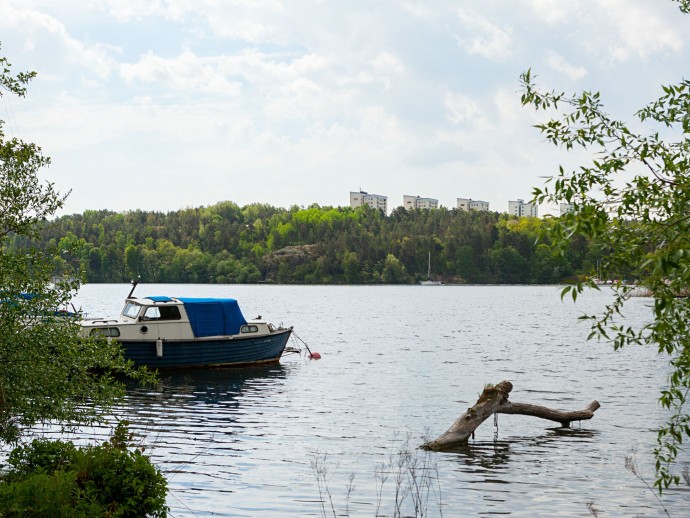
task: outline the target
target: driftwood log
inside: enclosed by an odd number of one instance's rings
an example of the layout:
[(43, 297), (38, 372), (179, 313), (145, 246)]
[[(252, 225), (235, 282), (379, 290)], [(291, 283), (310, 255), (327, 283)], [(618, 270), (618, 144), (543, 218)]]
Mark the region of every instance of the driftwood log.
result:
[(593, 401), (584, 410), (570, 411), (560, 411), (541, 406), (522, 403), (513, 403), (508, 400), (509, 394), (514, 386), (508, 381), (502, 381), (496, 385), (486, 387), (475, 404), (456, 420), (446, 432), (435, 439), (426, 443), (422, 447), (429, 450), (440, 451), (450, 450), (466, 443), (478, 426), (493, 414), (518, 414), (531, 416), (558, 422), (562, 427), (569, 428), (571, 422), (592, 419), (594, 412), (601, 406), (597, 401)]

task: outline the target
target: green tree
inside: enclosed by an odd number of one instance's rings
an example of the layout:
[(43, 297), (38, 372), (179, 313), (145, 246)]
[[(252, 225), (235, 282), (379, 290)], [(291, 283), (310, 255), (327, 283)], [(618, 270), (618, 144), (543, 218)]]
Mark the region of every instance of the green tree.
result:
[(349, 283), (354, 283), (358, 282), (359, 278), (360, 266), (360, 262), (358, 257), (356, 253), (348, 250), (344, 252), (342, 259), (342, 267), (344, 274), (345, 280)]
[(537, 245), (531, 260), (532, 262), (530, 270), (532, 278), (535, 282), (545, 284), (557, 282), (569, 273), (569, 265), (564, 256), (554, 252), (548, 244), (541, 243)]
[(382, 276), (384, 283), (397, 284), (406, 283), (410, 280), (405, 267), (393, 254), (388, 254), (385, 261)]
[[(663, 95), (637, 112), (639, 132), (625, 122), (611, 117), (604, 111), (599, 93), (585, 92), (575, 95), (539, 90), (530, 71), (521, 75), (523, 105), (530, 105), (537, 110), (558, 110), (559, 115), (536, 127), (554, 144), (568, 149), (579, 147), (590, 149), (596, 157), (590, 164), (569, 171), (562, 169), (541, 188), (535, 189), (535, 202), (572, 203), (574, 211), (559, 219), (550, 232), (553, 243), (565, 250), (574, 237), (583, 236), (596, 241), (609, 252), (602, 260), (605, 271), (627, 272), (653, 296), (653, 320), (645, 325), (628, 325), (620, 317), (632, 289), (621, 281), (615, 286), (615, 298), (602, 314), (582, 317), (592, 321), (592, 335), (610, 342), (615, 349), (632, 344), (650, 344), (668, 357), (670, 367), (669, 384), (661, 389), (660, 403), (671, 415), (658, 431), (658, 443), (655, 449), (657, 478), (654, 485), (661, 491), (681, 479), (673, 471), (674, 462), (684, 439), (690, 438), (690, 417), (685, 406), (690, 388), (690, 174), (690, 80), (662, 87)], [(570, 293), (575, 298), (587, 286), (597, 288), (591, 279), (565, 289), (563, 295)], [(690, 0), (677, 0), (683, 12), (690, 12)]]
[[(42, 228), (40, 246), (44, 251), (59, 247), (61, 254), (54, 258), (54, 274), (62, 275), (66, 267), (81, 265), (89, 282), (124, 282), (139, 276), (147, 282), (255, 282), (262, 281), (324, 283), (331, 282), (380, 283), (388, 254), (395, 256), (406, 269), (406, 283), (426, 278), (430, 251), (432, 274), (472, 282), (547, 282), (543, 273), (549, 271), (548, 282), (558, 282), (564, 275), (597, 264), (603, 244), (593, 244), (583, 237), (573, 242), (560, 268), (547, 267), (542, 264), (546, 256), (535, 257), (535, 242), (551, 245), (544, 232), (550, 225), (547, 219), (515, 218), (484, 211), (467, 212), (455, 209), (415, 210), (396, 209), (388, 216), (368, 206), (355, 209), (312, 206), (308, 208), (275, 209), (267, 205), (250, 205), (241, 209), (231, 202), (222, 202), (213, 206), (162, 213), (137, 210), (120, 214), (105, 210), (62, 216)], [(305, 246), (312, 250), (300, 264), (286, 266), (281, 270), (273, 258), (283, 255), (281, 250)], [(505, 253), (494, 253), (497, 248), (513, 248), (527, 262), (519, 260), (513, 266), (524, 271), (498, 275), (496, 258), (510, 259)], [(27, 241), (15, 235), (10, 241), (9, 248), (16, 250)], [(535, 272), (542, 266), (539, 280)]]
[(489, 252), (489, 257), (495, 282), (501, 283), (520, 284), (525, 283), (528, 275), (528, 261), (512, 246), (497, 246)]
[(141, 248), (131, 244), (125, 248), (124, 257), (126, 272), (133, 279), (142, 273), (144, 269), (144, 257)]
[[(90, 423), (100, 419), (116, 399), (123, 394), (121, 383), (116, 380), (115, 375), (140, 376), (123, 359), (117, 344), (97, 343), (79, 339), (77, 319), (55, 312), (69, 302), (79, 283), (78, 272), (69, 261), (63, 261), (67, 274), (55, 283), (52, 277), (54, 255), (36, 250), (31, 241), (38, 238), (40, 225), (64, 204), (65, 196), (58, 193), (51, 184), (41, 182), (37, 173), (50, 163), (37, 145), (6, 137), (0, 120), (0, 365), (0, 441), (15, 442), (26, 427), (48, 420), (64, 423)], [(13, 94), (24, 97), (26, 83), (33, 77), (33, 73), (12, 75), (7, 58), (0, 58), (0, 95)], [(23, 238), (21, 248), (8, 247), (11, 236)]]

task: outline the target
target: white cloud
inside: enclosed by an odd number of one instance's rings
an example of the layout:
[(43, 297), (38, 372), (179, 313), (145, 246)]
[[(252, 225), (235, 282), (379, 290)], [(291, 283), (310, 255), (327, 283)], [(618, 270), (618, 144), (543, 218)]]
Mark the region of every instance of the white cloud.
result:
[(121, 0), (106, 0), (98, 5), (101, 9), (109, 13), (116, 20), (120, 22), (125, 22), (134, 20), (138, 21), (144, 18), (160, 15), (163, 16), (168, 16), (176, 11), (170, 3), (163, 0), (148, 0), (145, 2)]
[(461, 46), (470, 54), (477, 54), (487, 59), (495, 61), (503, 61), (510, 57), (512, 50), (513, 39), (512, 35), (513, 31), (511, 27), (500, 27), (488, 20), (480, 14), (474, 11), (459, 9), (457, 13), (458, 19), (465, 28), (468, 34), (458, 36), (458, 40)]
[(205, 18), (209, 28), (213, 34), (219, 37), (234, 40), (240, 40), (255, 43), (262, 43), (271, 42), (284, 44), (290, 41), (289, 30), (285, 30), (285, 22), (289, 23), (292, 18), (286, 11), (282, 3), (277, 0), (231, 0), (226, 2), (220, 2), (212, 1), (206, 2), (203, 9), (198, 10), (197, 6), (190, 6), (193, 14), (199, 15)]
[[(47, 13), (30, 7), (24, 8), (15, 8), (10, 2), (1, 2), (0, 7), (0, 28), (6, 34), (21, 28), (17, 36), (23, 40), (23, 49), (36, 56), (38, 61), (47, 65), (45, 69), (54, 68), (53, 74), (58, 73), (61, 66), (76, 66), (89, 71), (89, 75), (95, 75), (100, 79), (106, 79), (112, 72), (114, 63), (108, 55), (113, 49), (107, 45), (96, 43), (86, 43), (71, 36), (62, 22)], [(50, 77), (50, 72), (41, 77)]]
[(638, 5), (622, 0), (602, 0), (601, 4), (614, 24), (619, 40), (612, 44), (611, 52), (616, 59), (625, 61), (634, 56), (646, 59), (655, 54), (666, 51), (679, 52), (683, 47), (683, 38), (676, 32), (675, 28), (662, 17), (654, 4), (646, 3)]
[(553, 40), (561, 43), (569, 38), (603, 62), (627, 62), (638, 59), (646, 60), (653, 56), (667, 52), (678, 53), (683, 47), (684, 36), (680, 32), (676, 23), (682, 16), (671, 2), (651, 2), (643, 0), (572, 0), (568, 2), (557, 0), (530, 0), (533, 12), (538, 18), (555, 27), (557, 31)]
[(444, 97), (444, 104), (447, 111), (446, 118), (451, 124), (456, 125), (466, 122), (470, 122), (475, 120), (479, 114), (479, 110), (475, 102), (466, 96), (457, 93), (447, 92)]
[(371, 60), (370, 64), (377, 81), (383, 84), (385, 89), (390, 89), (395, 76), (400, 76), (405, 70), (403, 63), (391, 52), (384, 51), (379, 53)]
[(574, 81), (578, 80), (586, 76), (588, 72), (584, 66), (576, 66), (571, 64), (562, 56), (552, 51), (548, 51), (546, 54), (548, 64), (552, 69), (565, 75)]
[(562, 0), (530, 0), (535, 13), (549, 24), (554, 24), (568, 21), (569, 18), (568, 13), (572, 11), (577, 5), (577, 0), (570, 0), (565, 2)]
[[(75, 187), (69, 210), (87, 207), (171, 209), (229, 198), (241, 204), (256, 201), (282, 205), (347, 203), (347, 191), (360, 186), (396, 200), (406, 191), (437, 197), (447, 205), (460, 195), (486, 200), (500, 210), (504, 198), (526, 197), (539, 176), (555, 170), (559, 155), (531, 125), (545, 117), (519, 105), (518, 73), (532, 66), (543, 88), (569, 89), (569, 82), (583, 80), (610, 93), (607, 108), (682, 68), (689, 62), (682, 27), (688, 25), (674, 6), (662, 8), (645, 0), (529, 0), (518, 2), (452, 0), (361, 3), (294, 0), (288, 4), (278, 0), (106, 0), (97, 3), (74, 0), (0, 0), (1, 48), (18, 70), (35, 69), (40, 75), (15, 113), (20, 126), (55, 159), (49, 172), (62, 189)], [(107, 178), (126, 174), (145, 179), (163, 170), (165, 184), (131, 193), (127, 182), (114, 182), (106, 198), (99, 189)], [(443, 191), (424, 187), (443, 184)]]
[(186, 50), (175, 59), (167, 59), (157, 56), (150, 52), (140, 58), (136, 64), (120, 64), (120, 73), (127, 83), (138, 81), (151, 83), (155, 82), (177, 90), (203, 92), (224, 95), (237, 95), (241, 89), (240, 84), (225, 77), (219, 70), (222, 60), (215, 58), (201, 59), (189, 50)]
[(384, 51), (377, 54), (371, 62), (374, 69), (382, 71), (384, 73), (390, 73), (399, 74), (404, 71), (404, 66), (398, 58), (391, 52)]
[(432, 17), (434, 12), (432, 7), (427, 4), (406, 2), (403, 5), (403, 9), (418, 18), (427, 19)]

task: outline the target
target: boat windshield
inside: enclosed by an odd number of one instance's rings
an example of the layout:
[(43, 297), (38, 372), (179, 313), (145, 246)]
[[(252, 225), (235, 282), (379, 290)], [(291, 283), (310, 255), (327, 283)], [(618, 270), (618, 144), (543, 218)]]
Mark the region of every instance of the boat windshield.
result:
[(125, 306), (122, 313), (123, 316), (135, 319), (138, 315), (140, 311), (141, 306), (134, 303), (128, 302)]

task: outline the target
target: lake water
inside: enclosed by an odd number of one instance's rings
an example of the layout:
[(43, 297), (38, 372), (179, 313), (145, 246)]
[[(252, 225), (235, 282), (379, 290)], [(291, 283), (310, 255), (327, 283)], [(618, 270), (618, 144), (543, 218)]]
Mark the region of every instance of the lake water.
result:
[[(118, 417), (129, 417), (133, 429), (169, 480), (171, 516), (375, 516), (394, 516), (396, 510), (397, 466), (407, 458), (398, 454), (408, 446), (413, 455), (404, 466), (417, 465), (417, 482), (428, 472), (435, 478), (423, 508), (425, 516), (589, 516), (588, 503), (605, 516), (663, 516), (663, 509), (642, 482), (625, 469), (625, 457), (634, 451), (640, 474), (652, 484), (655, 431), (666, 415), (657, 404), (660, 387), (666, 382), (667, 362), (650, 348), (632, 347), (616, 352), (607, 344), (585, 341), (590, 330), (576, 316), (602, 308), (612, 297), (604, 291), (561, 303), (559, 287), (490, 286), (289, 286), (141, 285), (134, 295), (237, 297), (247, 318), (261, 314), (271, 322), (294, 326), (297, 334), (323, 358), (317, 362), (298, 354), (285, 355), (278, 366), (163, 374), (158, 389), (131, 389)], [(480, 426), (467, 448), (455, 453), (428, 453), (415, 450), (425, 436), (436, 437), (475, 401), (486, 383), (513, 382), (512, 401), (539, 404), (565, 410), (581, 409), (596, 398), (602, 405), (592, 420), (574, 424), (571, 430), (558, 429), (554, 423), (530, 417), (501, 415), (496, 429), (492, 418)], [(75, 301), (91, 316), (112, 316), (121, 310), (129, 285), (85, 285)], [(666, 492), (662, 500), (672, 517), (690, 516), (690, 491), (687, 487)], [(629, 301), (628, 320), (639, 323), (649, 318), (648, 298)], [(77, 435), (78, 440), (103, 438), (104, 429), (87, 429)], [(415, 515), (410, 497), (403, 502), (402, 514)], [(381, 486), (381, 466), (389, 464), (389, 475)]]

